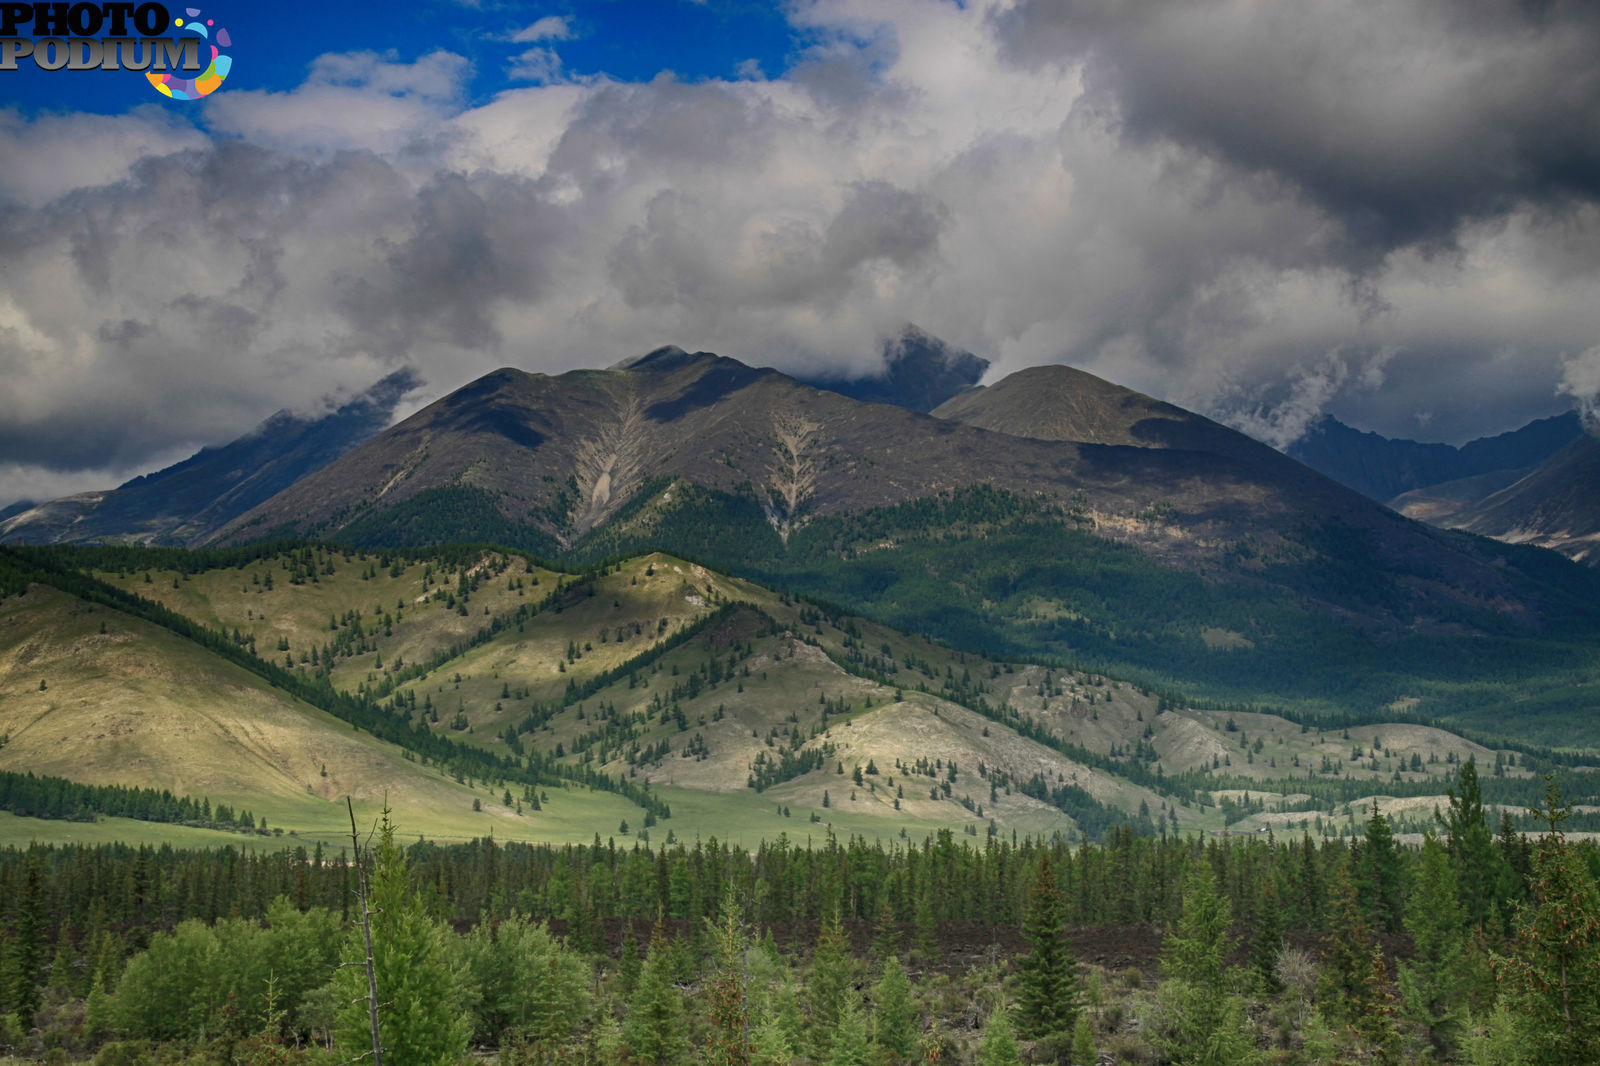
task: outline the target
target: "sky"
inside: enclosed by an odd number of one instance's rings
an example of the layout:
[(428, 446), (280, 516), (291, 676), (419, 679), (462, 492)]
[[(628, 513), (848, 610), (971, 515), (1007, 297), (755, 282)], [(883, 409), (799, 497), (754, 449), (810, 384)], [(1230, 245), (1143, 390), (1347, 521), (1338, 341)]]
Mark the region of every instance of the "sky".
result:
[(1059, 361), (1200, 411), (1283, 448), (1324, 413), (1390, 436), (1457, 443), (1576, 407), (1592, 412), (1600, 392), (1600, 32), (1600, 5), (1559, 0), (1143, 0), (653, 0), (569, 0), (565, 3), (423, 0), (412, 4), (234, 3), (196, 9), (230, 37), (228, 78), (203, 100), (170, 100), (130, 71), (0, 71), (0, 503), (107, 487), (241, 434), (279, 408), (310, 412), (408, 365), (427, 381), (407, 410), (503, 365), (548, 373), (609, 364), (668, 343), (803, 374), (857, 375), (880, 368), (882, 342), (909, 322), (994, 362), (989, 377)]

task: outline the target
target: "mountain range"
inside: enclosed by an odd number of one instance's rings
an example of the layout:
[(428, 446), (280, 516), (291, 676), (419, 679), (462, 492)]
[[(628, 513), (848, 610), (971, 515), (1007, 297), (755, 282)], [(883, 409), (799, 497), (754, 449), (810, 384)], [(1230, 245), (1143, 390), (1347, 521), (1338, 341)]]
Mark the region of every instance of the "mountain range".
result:
[(1520, 428), (1458, 446), (1386, 438), (1376, 433), (1357, 430), (1329, 416), (1322, 417), (1286, 451), (1288, 455), (1337, 481), (1383, 503), (1412, 491), (1471, 478), (1504, 477), (1529, 471), (1584, 434), (1579, 414), (1573, 410), (1561, 415), (1536, 420)]
[[(276, 419), (255, 435), (119, 489), (73, 520), (50, 525), (51, 506), (16, 515), (1, 527), (10, 540), (113, 540), (221, 546), (314, 537), (367, 548), (489, 542), (574, 566), (661, 548), (764, 583), (837, 602), (899, 628), (994, 654), (1052, 656), (1110, 665), (1233, 698), (1310, 699), (1332, 707), (1428, 697), (1452, 679), (1477, 678), (1487, 707), (1509, 698), (1504, 680), (1519, 669), (1567, 682), (1572, 650), (1595, 639), (1598, 578), (1552, 555), (1416, 522), (1219, 423), (1064, 366), (1036, 367), (979, 388), (982, 362), (911, 330), (889, 346), (877, 386), (834, 383), (825, 389), (716, 355), (666, 347), (610, 368), (548, 375), (501, 368), (379, 431), (406, 378), (317, 422)], [(1544, 427), (1502, 446), (1461, 449), (1471, 457), (1528, 455)], [(848, 397), (836, 387), (908, 395), (931, 413)], [(288, 443), (291, 462), (268, 457)]]

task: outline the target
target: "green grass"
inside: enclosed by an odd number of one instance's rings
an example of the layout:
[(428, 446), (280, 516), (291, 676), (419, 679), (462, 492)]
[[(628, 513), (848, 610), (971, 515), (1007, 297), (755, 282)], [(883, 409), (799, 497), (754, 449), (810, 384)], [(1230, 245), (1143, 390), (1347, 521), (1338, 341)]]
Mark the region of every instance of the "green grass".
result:
[(290, 835), (260, 835), (228, 832), (119, 818), (104, 818), (94, 822), (73, 822), (22, 817), (0, 810), (0, 847), (24, 848), (31, 844), (92, 846), (111, 843), (135, 841), (158, 847), (189, 848), (218, 848), (230, 846), (246, 850), (274, 851), (299, 845), (312, 846), (309, 838)]

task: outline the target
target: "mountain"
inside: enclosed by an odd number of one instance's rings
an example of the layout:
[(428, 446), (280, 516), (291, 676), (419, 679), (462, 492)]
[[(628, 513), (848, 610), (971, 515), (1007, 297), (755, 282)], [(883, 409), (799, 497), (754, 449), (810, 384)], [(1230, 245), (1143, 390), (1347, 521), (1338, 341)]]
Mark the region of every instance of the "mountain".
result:
[(1509, 542), (1547, 547), (1590, 566), (1600, 566), (1600, 440), (1589, 434), (1583, 434), (1519, 479), (1442, 519), (1443, 524)]
[(1374, 500), (1387, 501), (1412, 490), (1501, 471), (1532, 469), (1583, 434), (1581, 421), (1576, 411), (1561, 415), (1537, 420), (1517, 430), (1472, 441), (1463, 446), (1390, 439), (1375, 433), (1356, 430), (1330, 417), (1324, 417), (1286, 451), (1293, 458)]
[[(223, 528), (220, 540), (235, 541), (269, 531), (320, 532), (408, 538), (418, 531), (405, 508), (429, 490), (463, 490), (492, 501), (495, 531), (555, 555), (614, 519), (645, 486), (675, 479), (744, 498), (757, 507), (779, 541), (818, 518), (891, 505), (985, 484), (1034, 498), (1078, 501), (1111, 535), (1179, 555), (1216, 553), (1207, 537), (1235, 536), (1246, 522), (1263, 537), (1300, 521), (1305, 507), (1324, 515), (1346, 511), (1348, 492), (1307, 472), (1293, 475), (1292, 495), (1238, 460), (1190, 451), (1020, 440), (888, 405), (866, 404), (722, 357), (666, 347), (616, 369), (549, 376), (503, 368), (436, 402)], [(1159, 505), (1177, 521), (1158, 524), (1135, 519)], [(1367, 517), (1391, 525), (1375, 507)]]
[[(784, 589), (835, 602), (901, 630), (931, 636), (969, 650), (1113, 664), (1158, 683), (1196, 686), (1220, 698), (1312, 700), (1325, 707), (1369, 706), (1472, 689), (1484, 708), (1505, 706), (1512, 675), (1539, 676), (1538, 691), (1572, 685), (1573, 656), (1594, 642), (1600, 589), (1596, 576), (1555, 556), (1412, 522), (1229, 429), (1109, 386), (1094, 432), (1111, 444), (1033, 439), (851, 399), (722, 357), (665, 347), (622, 366), (550, 376), (502, 368), (434, 403), (241, 516), (212, 538), (219, 545), (314, 535), (364, 547), (490, 542), (572, 565), (663, 549)], [(993, 424), (1025, 427), (1030, 416), (1021, 406), (1041, 389), (1033, 376), (977, 392), (974, 403)], [(1058, 383), (1093, 384), (1057, 371)]]
[(176, 545), (199, 542), (236, 517), (375, 435), (387, 425), (400, 398), (422, 384), (411, 370), (400, 370), (384, 378), (363, 393), (321, 416), (307, 417), (280, 410), (247, 435), (223, 446), (206, 448), (171, 467), (133, 479), (113, 490), (79, 494), (30, 507), (0, 520), (0, 543), (80, 543), (115, 541)]
[(890, 404), (925, 413), (976, 384), (990, 365), (988, 361), (964, 350), (956, 348), (912, 325), (908, 325), (900, 334), (886, 343), (883, 351), (884, 367), (879, 373), (852, 379), (803, 379), (807, 384), (864, 402)]
[[(1168, 438), (1175, 446), (1026, 439), (886, 405), (866, 404), (713, 354), (664, 348), (616, 368), (548, 376), (503, 368), (447, 396), (260, 505), (220, 531), (219, 540), (232, 543), (270, 533), (336, 535), (365, 543), (459, 540), (469, 529), (426, 528), (418, 523), (468, 519), (494, 534), (553, 556), (578, 546), (673, 480), (742, 499), (761, 513), (775, 546), (817, 520), (936, 497), (981, 485), (1074, 512), (1073, 523), (1192, 568), (1218, 563), (1246, 535), (1270, 546), (1308, 522), (1342, 521), (1420, 551), (1443, 546), (1437, 538), (1239, 434), (1172, 407), (1174, 417), (1151, 419), (1142, 410), (1118, 411), (1127, 428), (1101, 436), (1120, 441)], [(1032, 371), (1017, 388), (1004, 383), (975, 395), (1001, 414), (1014, 399), (1032, 399)], [(452, 508), (438, 508), (439, 492), (451, 494)]]
[(936, 417), (1031, 439), (1203, 452), (1286, 471), (1293, 469), (1271, 448), (1207, 418), (1065, 365), (1047, 365), (1021, 370), (990, 386), (974, 388), (949, 400), (931, 411)]
[(1445, 527), (1450, 526), (1451, 517), (1525, 477), (1531, 471), (1525, 468), (1517, 468), (1486, 473), (1414, 489), (1399, 495), (1388, 501), (1388, 506), (1407, 517)]

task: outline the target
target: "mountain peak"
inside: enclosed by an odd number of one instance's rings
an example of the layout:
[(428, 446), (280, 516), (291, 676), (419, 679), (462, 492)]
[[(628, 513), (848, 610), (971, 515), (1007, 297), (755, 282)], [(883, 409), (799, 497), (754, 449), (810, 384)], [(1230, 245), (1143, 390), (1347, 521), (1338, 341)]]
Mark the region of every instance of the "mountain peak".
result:
[(702, 362), (714, 361), (720, 357), (708, 352), (690, 353), (675, 345), (668, 344), (657, 348), (641, 355), (626, 358), (607, 368), (611, 370), (670, 372)]

